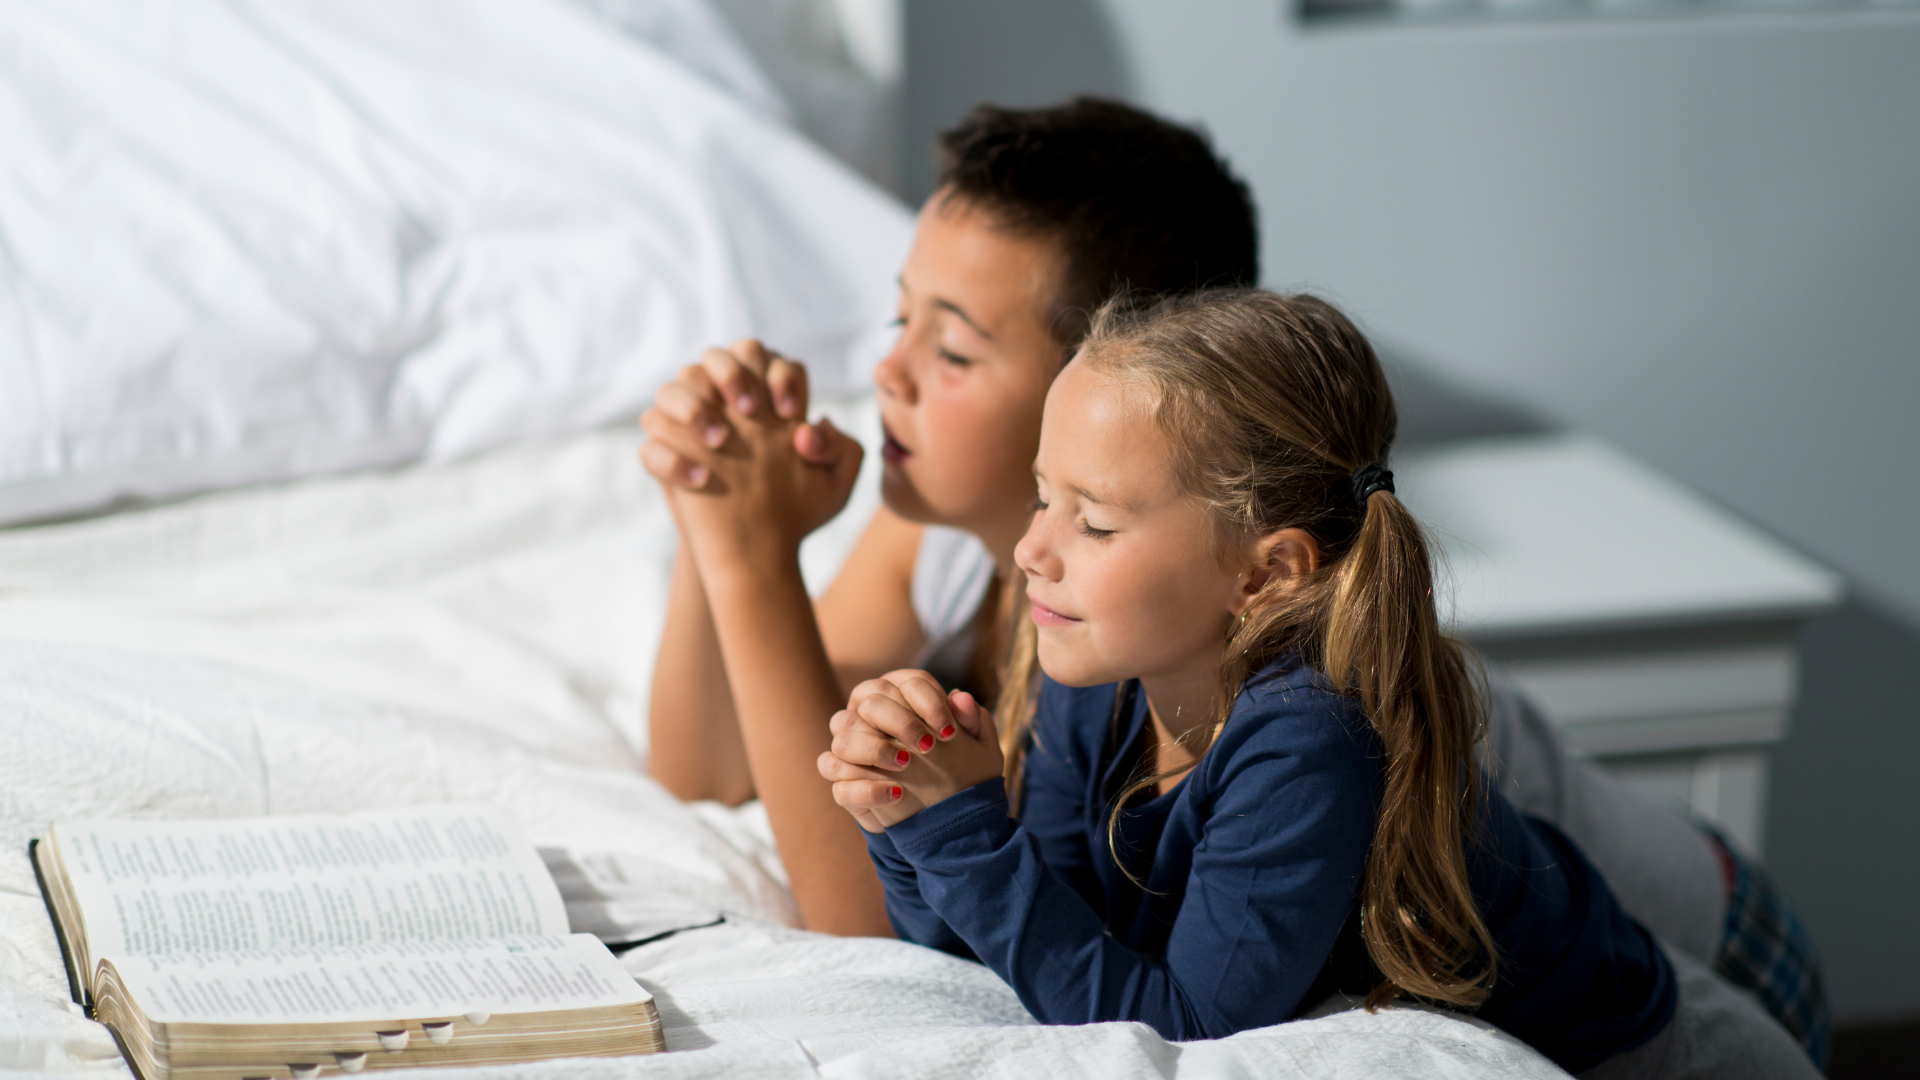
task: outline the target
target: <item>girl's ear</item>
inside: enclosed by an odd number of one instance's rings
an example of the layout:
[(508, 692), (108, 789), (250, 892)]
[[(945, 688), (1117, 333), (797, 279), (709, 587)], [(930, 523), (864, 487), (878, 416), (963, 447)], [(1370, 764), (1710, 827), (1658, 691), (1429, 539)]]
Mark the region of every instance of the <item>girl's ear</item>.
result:
[(1290, 527), (1270, 533), (1255, 540), (1251, 546), (1250, 556), (1230, 610), (1233, 615), (1240, 615), (1250, 602), (1265, 589), (1312, 573), (1319, 565), (1320, 553), (1316, 540), (1304, 529)]

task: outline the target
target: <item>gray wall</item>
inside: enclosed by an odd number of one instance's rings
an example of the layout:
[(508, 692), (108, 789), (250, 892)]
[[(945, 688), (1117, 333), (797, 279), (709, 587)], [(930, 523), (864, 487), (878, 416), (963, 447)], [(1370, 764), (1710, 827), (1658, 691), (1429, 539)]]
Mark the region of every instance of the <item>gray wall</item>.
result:
[(1123, 95), (1179, 118), (1203, 121), (1259, 196), (1269, 284), (1312, 287), (1341, 301), (1428, 380), (1504, 415), (1529, 414), (1599, 432), (1846, 573), (1856, 594), (1843, 611), (1809, 629), (1803, 707), (1776, 764), (1769, 861), (1824, 947), (1834, 1004), (1843, 1017), (1920, 1012), (1920, 705), (1907, 685), (1920, 663), (1920, 291), (1920, 10), (1298, 31), (1280, 0), (907, 0), (906, 186), (924, 194), (930, 133), (980, 98), (1033, 104), (1085, 90)]

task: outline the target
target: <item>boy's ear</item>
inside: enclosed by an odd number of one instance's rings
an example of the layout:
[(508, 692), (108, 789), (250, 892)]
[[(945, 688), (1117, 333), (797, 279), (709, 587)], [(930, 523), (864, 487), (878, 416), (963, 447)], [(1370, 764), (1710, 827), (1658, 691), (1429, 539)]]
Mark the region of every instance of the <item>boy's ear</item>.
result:
[(1301, 528), (1289, 527), (1259, 537), (1253, 543), (1246, 569), (1231, 609), (1233, 614), (1239, 615), (1253, 599), (1268, 587), (1310, 574), (1318, 567), (1320, 556), (1318, 544), (1311, 534)]

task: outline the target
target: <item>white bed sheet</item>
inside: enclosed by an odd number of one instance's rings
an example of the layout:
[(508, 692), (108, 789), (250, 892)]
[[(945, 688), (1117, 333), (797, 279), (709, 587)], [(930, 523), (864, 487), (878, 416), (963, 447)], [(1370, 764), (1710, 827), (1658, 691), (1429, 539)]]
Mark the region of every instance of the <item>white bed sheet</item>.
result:
[[(105, 1030), (75, 1015), (24, 848), (53, 818), (82, 815), (193, 817), (333, 810), (460, 800), (493, 800), (516, 811), (538, 845), (565, 850), (597, 889), (601, 921), (639, 928), (727, 919), (629, 952), (626, 964), (659, 997), (670, 1052), (653, 1058), (554, 1062), (467, 1072), (493, 1077), (1300, 1076), (1515, 1078), (1564, 1075), (1516, 1040), (1468, 1022), (1414, 1010), (1346, 1014), (1177, 1046), (1135, 1023), (1043, 1028), (986, 969), (898, 941), (836, 939), (797, 931), (777, 860), (750, 814), (680, 804), (642, 775), (647, 671), (656, 640), (674, 534), (658, 495), (634, 460), (635, 432), (607, 429), (493, 452), (458, 464), (310, 480), (63, 525), (0, 532), (0, 1075), (125, 1075)], [(810, 577), (824, 580), (875, 497), (868, 481), (854, 510), (807, 551)], [(833, 409), (855, 431), (871, 430), (872, 410), (845, 402)]]

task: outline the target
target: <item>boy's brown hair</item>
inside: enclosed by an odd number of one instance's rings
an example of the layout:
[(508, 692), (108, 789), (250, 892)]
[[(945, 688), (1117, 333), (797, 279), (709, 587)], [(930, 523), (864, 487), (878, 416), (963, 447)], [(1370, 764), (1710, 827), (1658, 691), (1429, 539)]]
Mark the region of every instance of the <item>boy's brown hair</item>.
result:
[(938, 198), (955, 198), (984, 211), (1015, 233), (1045, 237), (1058, 243), (1066, 263), (1049, 326), (1065, 358), (1085, 335), (1095, 311), (1119, 294), (1140, 302), (1206, 287), (1256, 285), (1259, 277), (1257, 220), (1249, 190), (1213, 150), (1205, 134), (1116, 101), (1081, 96), (1060, 107), (1016, 110), (983, 103), (939, 139)]

